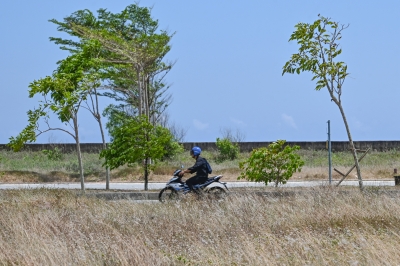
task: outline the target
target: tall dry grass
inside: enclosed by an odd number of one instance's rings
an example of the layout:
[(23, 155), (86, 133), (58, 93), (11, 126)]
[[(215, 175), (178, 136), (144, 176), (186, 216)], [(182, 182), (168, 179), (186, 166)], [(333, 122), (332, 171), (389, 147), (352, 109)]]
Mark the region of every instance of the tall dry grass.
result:
[(57, 190), (4, 191), (0, 195), (0, 264), (5, 265), (396, 265), (400, 264), (400, 199), (383, 193), (360, 192), (352, 189), (315, 188), (296, 196), (271, 198), (248, 193), (232, 194), (222, 201), (184, 200), (167, 204), (148, 204), (129, 201), (105, 201), (94, 198), (77, 196), (73, 192)]

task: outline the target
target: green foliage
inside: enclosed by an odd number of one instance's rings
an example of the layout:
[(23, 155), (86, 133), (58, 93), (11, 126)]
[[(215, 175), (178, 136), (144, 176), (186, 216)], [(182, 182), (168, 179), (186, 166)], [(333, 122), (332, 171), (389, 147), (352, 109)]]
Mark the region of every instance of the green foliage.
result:
[[(134, 166), (135, 163), (140, 163), (151, 158), (155, 162), (163, 158), (167, 152), (164, 148), (173, 140), (172, 136), (168, 130), (159, 126), (153, 126), (148, 120), (147, 116), (138, 116), (140, 117), (128, 119), (123, 122), (122, 126), (114, 129), (111, 133), (113, 140), (109, 145), (107, 149), (101, 152), (100, 157), (106, 160), (104, 164), (113, 169), (123, 165)], [(145, 173), (152, 168), (154, 164), (151, 166), (144, 162), (143, 166)]]
[(38, 109), (30, 110), (27, 112), (28, 116), (28, 125), (15, 137), (10, 137), (9, 139), (9, 143), (6, 145), (9, 146), (14, 152), (21, 150), (26, 142), (32, 142), (36, 141), (36, 132), (38, 128), (38, 120), (42, 117), (47, 117), (47, 113), (43, 110), (46, 109), (42, 106), (41, 105)]
[(120, 110), (120, 108), (119, 107), (114, 105), (115, 104), (111, 104), (105, 108), (103, 112), (103, 116), (107, 117), (106, 128), (108, 131), (111, 137), (111, 142), (112, 140), (113, 132), (117, 129), (121, 127), (127, 120), (132, 119), (135, 117), (133, 116), (129, 116), (126, 111)]
[(170, 135), (169, 141), (166, 143), (164, 147), (165, 153), (161, 160), (164, 160), (171, 159), (184, 151), (183, 145), (179, 144), (174, 137), (170, 131), (170, 130), (161, 126), (156, 126), (156, 132), (155, 130), (156, 135), (161, 137), (159, 138), (161, 138), (165, 135)]
[(249, 158), (245, 161), (239, 163), (239, 167), (242, 171), (242, 172), (238, 179), (245, 179), (257, 182), (264, 182), (266, 186), (270, 182), (275, 182), (275, 187), (280, 183), (285, 184), (296, 171), (300, 172), (304, 162), (296, 152), (301, 147), (297, 146), (291, 147), (287, 145), (285, 140), (279, 140), (272, 143), (267, 147), (253, 150)]
[(240, 149), (238, 144), (236, 143), (232, 143), (231, 139), (225, 138), (217, 138), (216, 141), (216, 145), (219, 152), (219, 154), (216, 159), (217, 162), (222, 162), (226, 160), (233, 160), (237, 158), (240, 152)]
[[(163, 81), (164, 76), (171, 69), (172, 64), (163, 62), (163, 58), (171, 49), (169, 43), (173, 35), (158, 29), (158, 20), (151, 18), (151, 8), (141, 7), (137, 4), (131, 4), (119, 13), (113, 13), (105, 9), (98, 9), (97, 15), (89, 10), (80, 10), (67, 17), (62, 21), (53, 20), (49, 21), (58, 25), (58, 30), (79, 38), (80, 42), (59, 38), (49, 38), (62, 48), (74, 54), (82, 51), (91, 56), (97, 58), (98, 67), (102, 78), (107, 80), (110, 84), (111, 91), (104, 92), (103, 95), (114, 99), (119, 105), (109, 105), (109, 109), (125, 112), (132, 117), (143, 114), (149, 116), (154, 125), (167, 106), (170, 98), (165, 93), (168, 88)], [(148, 102), (142, 104), (144, 100)]]
[(162, 159), (163, 160), (171, 159), (177, 155), (183, 152), (184, 150), (183, 146), (177, 142), (173, 139), (171, 139), (171, 141), (166, 144), (165, 149), (165, 153)]
[[(119, 13), (112, 13), (106, 9), (102, 8), (97, 11), (97, 18), (94, 13), (87, 9), (83, 10), (78, 10), (71, 15), (65, 18), (63, 22), (53, 19), (49, 21), (57, 25), (58, 25), (58, 31), (65, 32), (72, 36), (81, 38), (84, 36), (73, 30), (73, 25), (79, 25), (96, 30), (105, 30), (111, 32), (116, 32), (122, 35), (125, 39), (130, 40), (140, 37), (144, 34), (155, 34), (158, 28), (158, 21), (151, 18), (151, 9), (146, 7), (141, 7), (136, 4), (131, 4)], [(82, 43), (71, 40), (52, 37), (49, 39), (62, 47), (59, 48), (70, 51), (73, 53), (81, 49)]]
[[(45, 78), (38, 80), (33, 81), (29, 86), (31, 91), (29, 91), (30, 97), (34, 97), (36, 94), (40, 94), (44, 96), (45, 100), (45, 105), (48, 109), (50, 111), (56, 114), (61, 122), (67, 122), (71, 120), (74, 114), (76, 114), (80, 104), (81, 100), (81, 93), (77, 90), (76, 85), (74, 80), (70, 79), (75, 77), (72, 75), (65, 73), (59, 73), (51, 77), (49, 76)], [(49, 94), (50, 98), (46, 98)]]
[(42, 150), (42, 152), (46, 155), (49, 160), (56, 161), (63, 159), (63, 154), (61, 150), (56, 147), (54, 149), (50, 150)]
[(330, 20), (330, 18), (321, 17), (312, 24), (304, 23), (298, 23), (295, 30), (288, 41), (296, 41), (300, 45), (299, 52), (292, 55), (291, 59), (284, 65), (282, 75), (286, 73), (298, 73), (306, 71), (311, 72), (313, 76), (312, 80), (317, 80), (315, 89), (318, 90), (326, 86), (331, 93), (336, 92), (340, 97), (342, 85), (345, 79), (349, 74), (347, 71), (347, 65), (343, 62), (339, 61), (335, 61), (336, 57), (340, 55), (342, 51), (338, 42), (342, 36), (341, 32), (348, 27)]
[[(114, 105), (110, 105), (104, 109), (103, 115), (108, 117), (108, 120), (106, 124), (106, 127), (109, 132), (111, 137), (111, 141), (113, 141), (114, 131), (121, 127), (130, 120), (135, 119), (135, 118), (130, 116), (125, 112), (120, 110)], [(166, 129), (171, 135), (171, 140), (165, 145), (164, 150), (165, 148), (165, 153), (162, 159), (170, 159), (179, 153), (183, 152), (183, 146), (179, 144), (177, 140), (175, 140), (169, 130), (165, 128), (160, 126), (155, 126), (155, 135), (162, 135), (166, 133)]]
[(48, 118), (48, 113), (52, 112), (56, 114), (61, 122), (68, 122), (77, 114), (81, 101), (86, 99), (88, 91), (84, 85), (85, 81), (94, 79), (93, 75), (90, 75), (84, 72), (93, 64), (90, 58), (86, 58), (85, 55), (79, 53), (68, 57), (58, 63), (58, 69), (50, 76), (31, 82), (29, 86), (29, 97), (31, 98), (38, 94), (43, 96), (44, 100), (40, 104), (39, 108), (28, 111), (28, 124), (18, 136), (10, 138), (9, 146), (15, 151), (19, 151), (26, 142), (35, 142), (38, 135), (42, 133), (39, 129), (39, 118)]
[(58, 68), (52, 75), (38, 80), (35, 80), (29, 84), (29, 97), (31, 98), (39, 94), (45, 99), (41, 103), (40, 108), (28, 112), (29, 124), (18, 137), (9, 139), (14, 150), (16, 150), (22, 146), (18, 143), (32, 142), (36, 140), (36, 133), (38, 130), (38, 120), (42, 117), (48, 118), (47, 112), (52, 112), (56, 114), (61, 122), (68, 122), (76, 115), (82, 101), (88, 97), (89, 89), (89, 84), (100, 86), (98, 82), (99, 78), (98, 74), (90, 70), (96, 67), (98, 60), (91, 55), (91, 49), (99, 49), (96, 43), (87, 41), (82, 51), (69, 56), (65, 59), (58, 62)]

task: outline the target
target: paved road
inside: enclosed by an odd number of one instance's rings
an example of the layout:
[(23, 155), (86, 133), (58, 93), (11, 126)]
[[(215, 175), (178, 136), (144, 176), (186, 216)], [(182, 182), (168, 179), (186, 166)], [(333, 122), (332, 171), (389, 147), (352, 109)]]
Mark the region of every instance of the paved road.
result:
[[(0, 190), (9, 189), (30, 189), (43, 188), (66, 189), (80, 189), (80, 183), (41, 183), (39, 184), (0, 184)], [(144, 190), (144, 184), (142, 183), (110, 183), (110, 190)], [(328, 185), (327, 181), (289, 181), (286, 185), (281, 185), (278, 187), (311, 187), (315, 186)], [(265, 183), (245, 182), (227, 182), (228, 188), (245, 187), (263, 187)], [(363, 182), (365, 186), (393, 186), (395, 185), (394, 181), (370, 181), (365, 180)], [(85, 186), (86, 189), (105, 189), (105, 183), (86, 183)], [(160, 190), (165, 186), (165, 182), (163, 183), (149, 183), (148, 187), (151, 190)], [(343, 181), (341, 186), (358, 186), (358, 181)], [(269, 186), (273, 186), (273, 184), (269, 184)], [(337, 184), (334, 181), (333, 184)]]

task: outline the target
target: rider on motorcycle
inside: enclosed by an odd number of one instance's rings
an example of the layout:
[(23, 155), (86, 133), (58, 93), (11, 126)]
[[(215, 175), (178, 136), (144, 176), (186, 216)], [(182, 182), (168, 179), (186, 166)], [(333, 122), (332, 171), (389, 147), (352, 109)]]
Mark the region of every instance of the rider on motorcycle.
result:
[(186, 180), (186, 183), (190, 189), (191, 190), (196, 192), (193, 187), (194, 185), (201, 184), (206, 182), (208, 178), (208, 170), (207, 165), (208, 163), (206, 159), (200, 156), (201, 152), (201, 148), (196, 146), (191, 149), (190, 154), (192, 158), (196, 160), (195, 164), (191, 167), (185, 170), (183, 170), (178, 174), (182, 177), (185, 173), (191, 173), (191, 174), (196, 172), (196, 175)]

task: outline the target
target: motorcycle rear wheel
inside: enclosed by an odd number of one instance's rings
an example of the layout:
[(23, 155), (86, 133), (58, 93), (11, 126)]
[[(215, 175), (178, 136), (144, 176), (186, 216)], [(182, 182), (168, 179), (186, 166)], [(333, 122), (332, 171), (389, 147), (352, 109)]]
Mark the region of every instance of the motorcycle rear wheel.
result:
[(209, 195), (212, 199), (222, 199), (226, 197), (227, 193), (223, 188), (219, 187), (212, 187), (207, 191)]
[(160, 202), (165, 202), (176, 201), (179, 197), (177, 192), (173, 189), (169, 187), (165, 188), (164, 188), (159, 192), (159, 196), (158, 197)]

